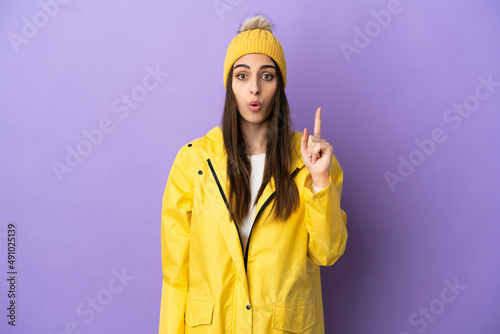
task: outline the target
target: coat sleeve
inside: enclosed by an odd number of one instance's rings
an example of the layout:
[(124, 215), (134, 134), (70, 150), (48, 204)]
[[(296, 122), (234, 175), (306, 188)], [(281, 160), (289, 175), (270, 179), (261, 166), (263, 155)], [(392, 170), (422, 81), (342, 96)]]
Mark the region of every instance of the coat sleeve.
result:
[(314, 263), (324, 266), (332, 265), (344, 253), (347, 239), (346, 218), (346, 213), (340, 208), (340, 203), (343, 181), (343, 172), (336, 158), (332, 154), (332, 161), (330, 169), (330, 185), (315, 193), (312, 192), (310, 185), (312, 184), (310, 175), (307, 176), (304, 187), (305, 213), (305, 222), (308, 233), (308, 255)]
[(192, 205), (192, 183), (190, 177), (191, 168), (183, 147), (177, 155), (170, 171), (163, 197), (161, 217), (161, 246), (163, 277), (160, 313), (159, 334), (179, 334), (184, 333), (184, 317), (187, 299), (188, 281), (188, 271), (190, 228)]

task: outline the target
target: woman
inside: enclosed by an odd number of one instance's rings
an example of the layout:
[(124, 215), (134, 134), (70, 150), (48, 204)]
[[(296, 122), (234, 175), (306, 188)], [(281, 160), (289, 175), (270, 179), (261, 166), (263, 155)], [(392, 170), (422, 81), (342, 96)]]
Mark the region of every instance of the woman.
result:
[(224, 68), (224, 81), (226, 96), (221, 128), (217, 127), (181, 148), (171, 169), (163, 198), (162, 221), (162, 252), (163, 280), (159, 333), (324, 333), (324, 329), (319, 266), (331, 265), (343, 254), (347, 238), (346, 216), (340, 205), (343, 175), (330, 144), (321, 138), (321, 109), (317, 109), (313, 136), (305, 128), (303, 134), (291, 130), (289, 109), (284, 90), (286, 83), (286, 64), (283, 49), (272, 33), (270, 23), (260, 15), (246, 20), (228, 48)]

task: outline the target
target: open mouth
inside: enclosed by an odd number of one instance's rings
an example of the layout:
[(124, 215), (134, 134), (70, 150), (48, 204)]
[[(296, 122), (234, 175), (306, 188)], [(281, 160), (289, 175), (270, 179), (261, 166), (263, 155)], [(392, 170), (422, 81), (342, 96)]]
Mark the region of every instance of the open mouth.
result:
[(258, 111), (261, 107), (261, 103), (257, 101), (251, 101), (249, 104), (249, 106), (250, 110), (254, 111)]

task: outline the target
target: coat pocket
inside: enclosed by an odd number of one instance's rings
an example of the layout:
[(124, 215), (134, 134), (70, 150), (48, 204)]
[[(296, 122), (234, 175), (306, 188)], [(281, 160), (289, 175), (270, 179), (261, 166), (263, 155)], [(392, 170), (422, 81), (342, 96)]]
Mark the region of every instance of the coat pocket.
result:
[(314, 299), (308, 301), (304, 301), (293, 303), (277, 304), (273, 304), (273, 328), (279, 330), (295, 333), (301, 333), (306, 330), (314, 324), (316, 319)]
[(188, 298), (186, 306), (185, 319), (186, 323), (193, 327), (201, 325), (208, 325), (212, 323), (212, 319), (214, 308), (215, 303), (214, 302)]

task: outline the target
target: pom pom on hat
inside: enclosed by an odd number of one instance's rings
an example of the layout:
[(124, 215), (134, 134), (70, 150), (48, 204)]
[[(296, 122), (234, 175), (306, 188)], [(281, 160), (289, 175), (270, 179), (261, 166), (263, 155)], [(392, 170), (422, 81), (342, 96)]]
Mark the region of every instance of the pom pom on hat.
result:
[(258, 29), (262, 30), (266, 30), (272, 33), (272, 26), (271, 24), (264, 16), (260, 15), (256, 15), (256, 16), (248, 18), (242, 23), (238, 33), (241, 33), (248, 30)]
[(283, 49), (280, 43), (272, 33), (272, 26), (268, 19), (261, 15), (256, 15), (246, 19), (241, 25), (237, 35), (232, 41), (228, 47), (224, 64), (224, 87), (227, 88), (226, 85), (229, 73), (235, 61), (246, 54), (257, 53), (264, 54), (270, 57), (278, 64), (283, 80), (284, 87), (286, 84), (286, 63)]

